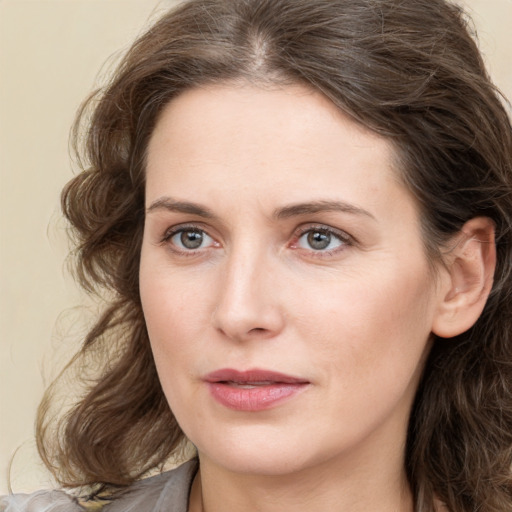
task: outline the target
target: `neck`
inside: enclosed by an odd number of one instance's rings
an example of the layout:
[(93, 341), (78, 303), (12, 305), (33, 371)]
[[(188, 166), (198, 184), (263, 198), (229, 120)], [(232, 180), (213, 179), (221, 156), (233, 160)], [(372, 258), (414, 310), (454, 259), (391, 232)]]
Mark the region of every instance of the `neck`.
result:
[(403, 460), (395, 461), (395, 470), (390, 472), (390, 459), (382, 460), (382, 465), (372, 457), (369, 465), (356, 466), (351, 459), (343, 461), (333, 460), (285, 475), (258, 475), (247, 473), (234, 473), (216, 464), (204, 456), (200, 457), (200, 469), (192, 487), (189, 512), (277, 512), (292, 510), (296, 512), (323, 512), (327, 510), (334, 512), (412, 512), (414, 508), (412, 496), (403, 468)]

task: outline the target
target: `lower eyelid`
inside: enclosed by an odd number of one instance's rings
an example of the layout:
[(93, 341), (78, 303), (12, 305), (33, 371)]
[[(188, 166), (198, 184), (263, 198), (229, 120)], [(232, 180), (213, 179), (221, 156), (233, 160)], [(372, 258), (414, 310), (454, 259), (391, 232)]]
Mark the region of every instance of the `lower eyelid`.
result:
[[(310, 225), (299, 230), (294, 234), (288, 246), (294, 248), (299, 249), (313, 253), (318, 257), (327, 256), (343, 250), (347, 246), (355, 245), (356, 242), (353, 237), (346, 233), (323, 225)], [(221, 244), (202, 227), (195, 225), (185, 225), (172, 226), (172, 228), (167, 229), (159, 238), (158, 243), (164, 245), (172, 245), (177, 253), (184, 253), (191, 255), (204, 249), (212, 247), (220, 247)], [(322, 232), (331, 236), (340, 242), (337, 246), (331, 249), (318, 249), (302, 247), (298, 246), (300, 238), (312, 231)], [(172, 238), (178, 234), (186, 231), (194, 231), (199, 232), (206, 236), (209, 240), (206, 246), (195, 249), (191, 249), (183, 248), (178, 245), (171, 242)]]
[[(312, 257), (319, 258), (325, 258), (338, 255), (349, 247), (355, 245), (355, 240), (348, 234), (331, 228), (324, 225), (314, 225), (305, 227), (301, 229), (294, 235), (290, 244), (288, 245), (292, 248), (308, 254)], [(327, 234), (340, 242), (335, 247), (331, 248), (327, 247), (322, 249), (315, 249), (312, 247), (304, 247), (300, 245), (300, 239), (307, 234), (315, 231)]]
[[(166, 247), (175, 254), (183, 256), (191, 256), (198, 255), (207, 249), (220, 247), (220, 245), (215, 238), (208, 233), (205, 229), (195, 226), (177, 226), (167, 230), (162, 236), (160, 240), (160, 244)], [(191, 248), (183, 247), (181, 244), (173, 242), (173, 238), (185, 232), (196, 232), (200, 233), (205, 237), (204, 242), (205, 245), (195, 248)]]

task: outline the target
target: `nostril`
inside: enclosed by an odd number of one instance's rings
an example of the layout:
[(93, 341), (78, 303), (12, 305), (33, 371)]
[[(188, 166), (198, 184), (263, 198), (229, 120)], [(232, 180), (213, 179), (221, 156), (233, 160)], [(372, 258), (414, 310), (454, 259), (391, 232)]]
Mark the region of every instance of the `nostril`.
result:
[(212, 306), (212, 325), (216, 331), (220, 332), (228, 338), (240, 341), (246, 339), (266, 339), (279, 333), (284, 325), (284, 318), (278, 305), (263, 299), (251, 290), (249, 294), (235, 286), (231, 286), (228, 290), (224, 290), (223, 296)]
[(254, 328), (249, 331), (251, 333), (264, 332), (267, 330), (263, 328)]

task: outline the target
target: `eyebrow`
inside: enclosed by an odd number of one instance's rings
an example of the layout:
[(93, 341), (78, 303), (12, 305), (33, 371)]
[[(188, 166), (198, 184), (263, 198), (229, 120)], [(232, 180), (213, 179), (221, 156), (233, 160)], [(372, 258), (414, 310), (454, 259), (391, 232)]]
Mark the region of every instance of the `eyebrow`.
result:
[[(323, 212), (340, 212), (365, 216), (370, 218), (376, 220), (374, 216), (368, 211), (355, 205), (341, 201), (320, 200), (310, 202), (293, 204), (274, 210), (273, 217), (279, 220), (299, 216)], [(196, 215), (205, 218), (211, 219), (216, 217), (213, 212), (209, 209), (196, 203), (175, 200), (169, 197), (162, 197), (153, 202), (146, 210), (146, 214), (161, 210)]]
[(207, 208), (191, 202), (177, 201), (169, 197), (162, 197), (153, 202), (146, 210), (146, 213), (151, 213), (155, 211), (162, 210), (195, 215), (206, 218), (214, 218), (215, 216), (211, 210)]
[(370, 218), (376, 220), (374, 216), (368, 211), (355, 205), (341, 201), (320, 200), (311, 202), (293, 204), (279, 209), (274, 213), (274, 217), (278, 219), (283, 219), (298, 216), (323, 212), (340, 212), (365, 216)]

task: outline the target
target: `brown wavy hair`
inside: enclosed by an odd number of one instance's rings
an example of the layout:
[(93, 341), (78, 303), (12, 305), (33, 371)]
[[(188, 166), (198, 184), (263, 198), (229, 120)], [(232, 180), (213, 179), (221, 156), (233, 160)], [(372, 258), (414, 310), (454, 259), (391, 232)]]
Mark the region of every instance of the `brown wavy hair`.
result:
[(81, 398), (55, 423), (50, 412), (54, 388), (50, 388), (41, 406), (38, 421), (38, 446), (43, 459), (65, 486), (94, 485), (124, 486), (160, 465), (176, 451), (184, 437), (164, 397), (155, 370), (139, 297), (138, 270), (144, 218), (144, 173), (147, 142), (165, 105), (186, 89), (217, 82), (248, 81), (259, 84), (303, 83), (321, 92), (353, 119), (390, 140), (396, 149), (403, 179), (419, 203), (426, 253), (433, 262), (442, 258), (440, 247), (468, 220), (476, 216), (489, 216), (496, 225), (498, 260), (494, 285), (483, 314), (470, 330), (452, 339), (435, 339), (411, 414), (406, 451), (406, 468), (418, 512), (434, 512), (436, 496), (453, 512), (500, 512), (512, 510), (511, 460), (512, 455), (512, 127), (499, 94), (488, 77), (467, 18), (460, 8), (441, 0), (189, 0), (166, 14), (135, 42), (121, 62), (107, 85), (88, 99), (80, 111), (73, 136), (84, 168), (64, 189), (61, 204), (76, 243), (76, 276), (85, 289), (105, 295), (108, 303), (71, 364), (88, 377)]

